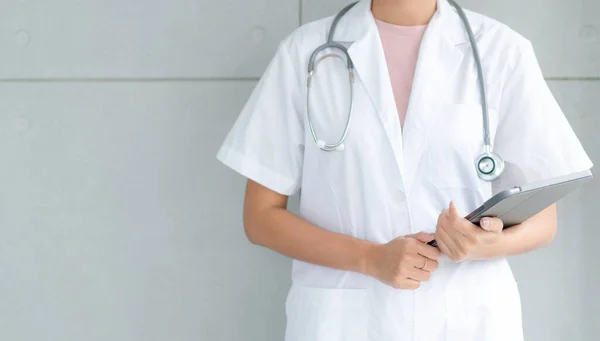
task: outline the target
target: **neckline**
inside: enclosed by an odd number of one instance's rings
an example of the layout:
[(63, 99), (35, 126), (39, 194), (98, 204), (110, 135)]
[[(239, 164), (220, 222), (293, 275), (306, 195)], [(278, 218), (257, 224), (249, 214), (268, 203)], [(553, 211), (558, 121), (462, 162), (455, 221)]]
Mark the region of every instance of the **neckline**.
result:
[(390, 23), (375, 18), (375, 21), (379, 30), (386, 34), (401, 36), (416, 36), (423, 35), (428, 25), (427, 24), (423, 25), (403, 26)]

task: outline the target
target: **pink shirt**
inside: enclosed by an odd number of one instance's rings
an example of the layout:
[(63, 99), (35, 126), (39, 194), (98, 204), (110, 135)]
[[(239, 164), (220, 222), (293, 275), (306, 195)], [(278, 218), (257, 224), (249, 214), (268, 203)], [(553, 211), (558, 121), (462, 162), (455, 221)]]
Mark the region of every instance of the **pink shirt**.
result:
[(384, 22), (376, 19), (376, 23), (379, 31), (387, 64), (390, 79), (401, 124), (403, 127), (405, 119), (415, 71), (421, 41), (427, 25), (411, 26), (400, 26)]

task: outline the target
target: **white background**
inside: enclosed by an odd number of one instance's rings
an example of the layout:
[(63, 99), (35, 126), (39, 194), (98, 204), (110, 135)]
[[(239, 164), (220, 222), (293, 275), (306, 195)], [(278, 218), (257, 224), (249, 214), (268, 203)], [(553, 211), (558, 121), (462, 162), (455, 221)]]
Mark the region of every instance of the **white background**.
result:
[[(215, 161), (216, 151), (281, 39), (301, 23), (335, 13), (348, 2), (339, 0), (193, 0), (0, 0), (0, 249), (0, 341), (115, 341), (282, 340), (285, 320), (283, 304), (290, 281), (290, 260), (246, 242), (240, 222), (244, 180)], [(597, 180), (560, 203), (560, 230), (552, 246), (511, 260), (522, 294), (526, 341), (595, 340), (600, 333), (600, 266), (595, 248), (600, 236), (597, 214), (600, 203), (600, 186)], [(593, 161), (600, 163), (600, 0), (464, 0), (461, 4), (503, 21), (532, 40), (549, 84)]]

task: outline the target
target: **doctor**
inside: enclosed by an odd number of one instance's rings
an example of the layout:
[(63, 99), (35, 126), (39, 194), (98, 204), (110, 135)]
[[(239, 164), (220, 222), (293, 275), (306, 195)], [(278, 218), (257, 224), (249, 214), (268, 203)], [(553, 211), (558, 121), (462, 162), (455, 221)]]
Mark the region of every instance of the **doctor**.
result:
[[(556, 208), (552, 206), (523, 224), (503, 231), (501, 220), (485, 219), (478, 227), (461, 218), (495, 193), (512, 186), (592, 168), (592, 164), (546, 84), (530, 42), (501, 23), (466, 10), (467, 26), (458, 7), (447, 0), (364, 0), (336, 15), (301, 26), (283, 41), (218, 153), (218, 159), (248, 179), (244, 210), (244, 228), (250, 241), (293, 258), (293, 283), (286, 300), (286, 341), (423, 341), (522, 341), (520, 295), (506, 257), (534, 250), (551, 242), (557, 228)], [(287, 198), (301, 190), (300, 215), (286, 211)], [(480, 168), (478, 162), (486, 155), (495, 160)], [(329, 38), (334, 44), (318, 50)], [(435, 238), (440, 248), (426, 245)]]

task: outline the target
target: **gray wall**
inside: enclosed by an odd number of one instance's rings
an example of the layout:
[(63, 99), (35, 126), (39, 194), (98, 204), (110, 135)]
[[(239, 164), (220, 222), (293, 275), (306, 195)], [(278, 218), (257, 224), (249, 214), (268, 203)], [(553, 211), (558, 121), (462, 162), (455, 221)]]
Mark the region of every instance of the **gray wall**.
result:
[[(251, 341), (282, 340), (285, 321), (283, 303), (289, 283), (290, 260), (247, 243), (240, 224), (244, 180), (215, 162), (214, 154), (281, 39), (301, 23), (335, 12), (346, 0), (255, 0), (251, 1), (231, 0), (116, 0), (94, 1), (66, 0), (0, 0), (0, 229), (0, 340), (20, 341), (245, 340)], [(594, 210), (600, 207), (600, 186), (598, 181), (560, 203), (560, 232), (552, 246), (512, 260), (523, 297), (526, 340), (593, 340), (600, 332), (600, 269), (595, 244), (600, 234)], [(600, 2), (596, 0), (487, 0), (465, 0), (462, 4), (502, 20), (532, 39), (552, 88), (594, 161), (600, 163), (600, 38)]]

